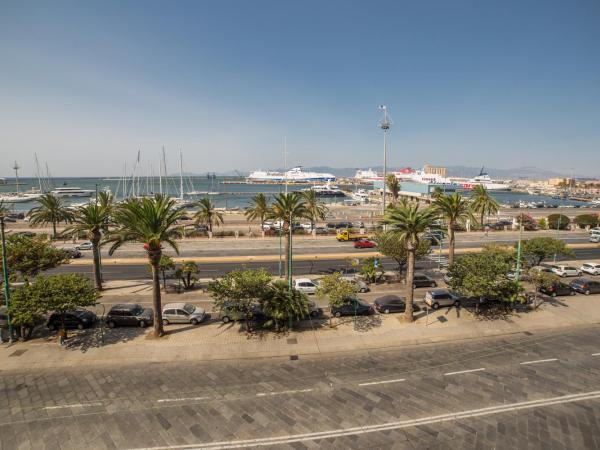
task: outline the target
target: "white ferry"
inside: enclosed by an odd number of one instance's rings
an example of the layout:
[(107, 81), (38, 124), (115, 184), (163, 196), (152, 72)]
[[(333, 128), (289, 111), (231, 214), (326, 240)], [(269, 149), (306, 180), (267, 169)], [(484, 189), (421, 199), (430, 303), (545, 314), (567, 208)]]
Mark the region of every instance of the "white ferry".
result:
[(247, 181), (254, 182), (276, 182), (280, 183), (283, 182), (292, 183), (315, 182), (322, 182), (335, 181), (336, 179), (335, 175), (329, 173), (309, 172), (304, 172), (300, 166), (291, 169), (285, 172), (267, 171), (258, 170), (253, 172), (247, 177)]
[(379, 181), (383, 179), (383, 177), (381, 176), (375, 171), (369, 168), (365, 170), (361, 169), (357, 170), (354, 177), (357, 181)]
[(91, 190), (83, 189), (79, 187), (59, 187), (51, 191), (51, 193), (59, 197), (91, 197), (95, 191)]

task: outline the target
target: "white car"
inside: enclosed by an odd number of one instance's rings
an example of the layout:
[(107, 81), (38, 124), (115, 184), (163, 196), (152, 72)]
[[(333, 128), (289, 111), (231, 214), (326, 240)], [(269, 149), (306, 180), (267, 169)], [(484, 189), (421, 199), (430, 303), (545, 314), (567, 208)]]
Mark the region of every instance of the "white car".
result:
[(591, 234), (589, 238), (589, 242), (596, 243), (600, 243), (600, 234)]
[(300, 292), (307, 294), (315, 294), (318, 287), (318, 285), (309, 278), (299, 278), (294, 281), (293, 287)]
[(587, 262), (583, 264), (582, 265), (579, 270), (588, 274), (593, 275), (600, 275), (600, 263)]
[(312, 229), (312, 224), (309, 222), (304, 222), (306, 223), (301, 223), (300, 226), (303, 229), (307, 231), (311, 231)]
[(84, 242), (76, 246), (75, 249), (80, 250), (78, 251), (85, 250), (92, 250), (93, 248), (93, 247), (92, 243), (88, 241), (89, 242)]
[(581, 275), (581, 271), (577, 268), (572, 266), (560, 265), (556, 266), (552, 266), (552, 272), (557, 275), (561, 277), (576, 277)]

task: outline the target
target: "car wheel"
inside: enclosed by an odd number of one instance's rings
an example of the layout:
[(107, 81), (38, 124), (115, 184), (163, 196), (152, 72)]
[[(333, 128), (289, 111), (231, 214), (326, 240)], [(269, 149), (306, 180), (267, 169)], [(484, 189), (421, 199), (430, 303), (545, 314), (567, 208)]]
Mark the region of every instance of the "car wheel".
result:
[(417, 288), (416, 284), (413, 283), (412, 287), (414, 288), (412, 289), (416, 289)]
[(147, 326), (146, 321), (142, 320), (143, 321), (140, 321), (139, 325), (141, 328), (145, 328)]
[(456, 300), (453, 305), (456, 307), (459, 307), (460, 305), (460, 300)]
[(310, 314), (310, 316), (314, 318), (318, 317), (319, 314), (318, 311), (311, 311)]
[(434, 282), (433, 281), (430, 285), (431, 288), (432, 286), (432, 288), (436, 287), (436, 283)]
[(432, 306), (433, 309), (436, 310), (439, 308), (439, 304), (437, 303), (433, 303)]
[(590, 290), (587, 290), (583, 293), (586, 295), (590, 295)]
[(571, 291), (570, 294), (572, 296), (576, 295), (576, 292), (575, 291)]
[(341, 311), (340, 313), (339, 311), (335, 313), (334, 316), (337, 318), (341, 317)]
[(116, 325), (114, 321), (109, 321), (107, 325), (108, 325), (109, 328), (115, 328)]
[(191, 322), (192, 325), (198, 325), (198, 323), (199, 323), (197, 319), (192, 319)]
[(84, 324), (80, 323), (78, 323), (77, 328), (77, 329), (82, 330), (84, 329)]
[(358, 291), (361, 293), (366, 293), (367, 291), (367, 289), (366, 288), (362, 288)]
[(164, 319), (162, 320), (163, 326), (165, 326), (169, 325), (169, 321), (166, 319)]
[(560, 276), (563, 278), (565, 278), (567, 275), (568, 274), (564, 273)]
[(223, 319), (221, 319), (223, 323), (229, 323), (231, 319), (229, 318), (231, 317), (225, 316), (223, 317), (221, 318)]

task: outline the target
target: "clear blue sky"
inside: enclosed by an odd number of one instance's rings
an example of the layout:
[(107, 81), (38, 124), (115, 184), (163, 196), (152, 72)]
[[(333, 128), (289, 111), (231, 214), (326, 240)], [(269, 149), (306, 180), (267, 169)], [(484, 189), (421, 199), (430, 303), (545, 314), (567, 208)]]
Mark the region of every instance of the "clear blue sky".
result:
[(600, 176), (600, 4), (599, 0), (433, 1), (239, 1), (111, 2), (17, 1), (3, 0), (0, 4), (0, 175), (10, 175), (11, 160), (18, 159), (27, 175), (33, 172), (33, 152), (49, 164), (54, 175), (119, 175), (126, 159), (131, 165), (139, 148), (145, 160), (157, 159), (163, 144), (174, 166), (178, 149), (182, 147), (187, 171), (196, 172), (281, 167), (282, 136), (287, 136), (290, 163), (308, 166), (365, 167), (382, 163), (382, 141), (377, 104), (388, 103), (394, 123), (391, 133), (389, 160), (392, 166), (426, 164), (508, 167), (531, 166)]

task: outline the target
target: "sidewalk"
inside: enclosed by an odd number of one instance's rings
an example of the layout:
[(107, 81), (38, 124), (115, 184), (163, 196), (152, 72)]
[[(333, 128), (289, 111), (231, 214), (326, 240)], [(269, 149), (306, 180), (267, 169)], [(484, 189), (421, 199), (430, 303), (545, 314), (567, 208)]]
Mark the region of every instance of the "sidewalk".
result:
[(197, 326), (167, 326), (168, 335), (160, 340), (153, 339), (150, 329), (128, 328), (106, 330), (103, 344), (99, 328), (82, 332), (71, 332), (67, 348), (60, 348), (54, 337), (36, 339), (25, 343), (6, 344), (0, 345), (0, 363), (3, 370), (67, 367), (119, 364), (136, 364), (152, 362), (200, 361), (265, 357), (320, 356), (349, 352), (403, 347), (428, 343), (443, 342), (578, 326), (600, 324), (600, 296), (574, 296), (560, 298), (544, 304), (536, 311), (521, 312), (505, 317), (482, 319), (476, 317), (465, 309), (445, 308), (426, 315), (424, 310), (416, 313), (417, 319), (413, 324), (402, 323), (400, 315), (377, 315), (357, 318), (356, 324), (353, 317), (332, 320), (334, 326), (330, 328), (328, 319), (321, 319), (305, 324), (303, 329), (280, 334), (260, 330), (249, 336), (242, 330), (240, 323), (226, 325), (215, 321)]

